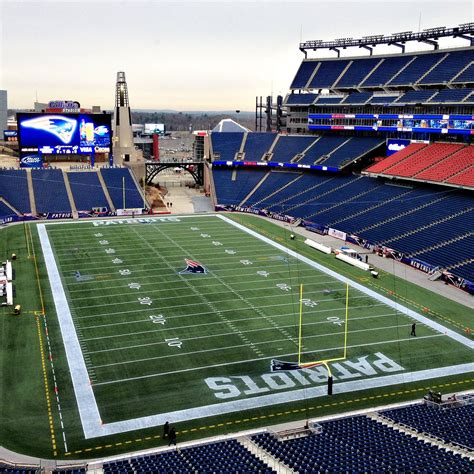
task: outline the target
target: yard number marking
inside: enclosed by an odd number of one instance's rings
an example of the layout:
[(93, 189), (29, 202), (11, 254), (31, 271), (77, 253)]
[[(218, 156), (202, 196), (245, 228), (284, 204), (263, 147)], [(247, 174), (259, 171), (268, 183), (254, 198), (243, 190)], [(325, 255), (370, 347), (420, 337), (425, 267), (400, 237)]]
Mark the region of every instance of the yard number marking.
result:
[(124, 262), (121, 259), (117, 258), (116, 258), (112, 260), (112, 263), (115, 264), (120, 264)]
[(129, 282), (128, 287), (131, 289), (135, 289), (139, 290), (141, 287), (142, 286), (138, 283), (134, 282), (130, 283)]
[(120, 268), (119, 273), (122, 276), (126, 276), (131, 274), (132, 272), (128, 269), (121, 269)]
[(102, 245), (106, 245), (109, 244), (109, 241), (105, 240), (101, 240), (98, 242)]
[(151, 305), (152, 303), (152, 301), (150, 297), (139, 297), (138, 300), (142, 305)]
[(222, 246), (223, 244), (221, 242), (217, 241), (212, 241), (212, 244), (216, 246)]
[(254, 263), (249, 260), (245, 259), (244, 260), (240, 260), (240, 263), (244, 265), (251, 265)]
[(101, 237), (104, 235), (101, 233), (97, 233), (93, 235), (96, 237)]
[(200, 233), (201, 237), (206, 238), (212, 237), (210, 235), (205, 233), (201, 233), (201, 235)]
[(165, 339), (165, 342), (167, 342), (168, 346), (172, 347), (176, 347), (181, 348), (182, 344), (182, 341), (178, 338), (172, 338), (170, 339)]
[(304, 305), (312, 308), (317, 306), (318, 304), (319, 303), (315, 301), (310, 299), (309, 299), (306, 298), (301, 300), (303, 304)]
[(152, 322), (152, 323), (165, 325), (166, 320), (162, 314), (158, 314), (160, 315), (150, 315), (149, 317)]
[(232, 255), (236, 254), (236, 251), (231, 249), (227, 249), (226, 248), (225, 253)]
[(338, 317), (332, 316), (334, 317), (328, 317), (327, 320), (338, 326), (343, 326), (345, 322)]
[(257, 271), (256, 273), (261, 276), (266, 277), (268, 277), (270, 275), (269, 272), (265, 271)]
[(200, 229), (197, 227), (191, 227), (190, 229), (193, 231), (197, 231)]
[(105, 248), (105, 252), (108, 254), (115, 254), (115, 249), (111, 248), (107, 248), (106, 250)]
[(291, 290), (291, 286), (285, 283), (278, 283), (280, 284), (276, 284), (276, 288), (277, 287), (282, 290), (287, 292)]

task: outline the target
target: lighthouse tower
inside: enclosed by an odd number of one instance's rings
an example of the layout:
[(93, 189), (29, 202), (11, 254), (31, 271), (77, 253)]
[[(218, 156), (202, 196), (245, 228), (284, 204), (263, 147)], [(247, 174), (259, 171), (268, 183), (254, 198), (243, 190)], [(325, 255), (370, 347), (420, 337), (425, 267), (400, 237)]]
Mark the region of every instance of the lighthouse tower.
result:
[(136, 150), (134, 146), (133, 138), (131, 114), (129, 103), (128, 89), (124, 72), (118, 72), (117, 74), (114, 119), (113, 126), (114, 139), (113, 154), (114, 156), (114, 164), (132, 163), (141, 159), (141, 153)]

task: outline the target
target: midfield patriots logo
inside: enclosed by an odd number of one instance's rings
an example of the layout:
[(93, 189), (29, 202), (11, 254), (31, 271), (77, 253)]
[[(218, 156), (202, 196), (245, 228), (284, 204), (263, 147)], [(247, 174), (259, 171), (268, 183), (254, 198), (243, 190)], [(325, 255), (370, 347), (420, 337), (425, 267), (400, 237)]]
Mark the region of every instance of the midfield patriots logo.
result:
[(185, 258), (186, 268), (178, 273), (182, 274), (186, 274), (190, 273), (195, 274), (203, 274), (207, 273), (207, 269), (201, 264), (198, 262)]

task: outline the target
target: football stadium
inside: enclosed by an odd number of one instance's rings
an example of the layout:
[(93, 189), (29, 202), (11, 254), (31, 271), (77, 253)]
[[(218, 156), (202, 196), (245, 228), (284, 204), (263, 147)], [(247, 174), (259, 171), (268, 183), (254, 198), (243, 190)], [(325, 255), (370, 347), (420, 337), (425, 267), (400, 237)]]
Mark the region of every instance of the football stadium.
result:
[[(257, 100), (254, 132), (230, 120), (217, 129), (195, 133), (193, 160), (158, 159), (158, 138), (153, 135), (154, 159), (144, 159), (134, 144), (128, 86), (124, 71), (117, 74), (114, 112), (84, 109), (74, 101), (52, 101), (42, 110), (20, 112), (4, 143), (14, 150), (14, 164), (0, 168), (0, 249), (1, 387), (0, 472), (148, 473), (159, 472), (473, 472), (474, 464), (474, 168), (474, 23), (459, 26), (365, 37), (301, 42), (294, 54), (303, 56), (285, 96), (275, 105)], [(163, 173), (178, 171), (190, 178), (197, 196), (210, 206), (187, 213), (165, 197), (159, 210), (151, 203), (148, 190)], [(439, 38), (462, 38), (466, 46), (441, 49)], [(376, 53), (383, 44), (396, 47), (391, 54)], [(422, 43), (431, 47), (418, 52), (404, 46)], [(266, 130), (262, 130), (261, 107), (266, 108)]]

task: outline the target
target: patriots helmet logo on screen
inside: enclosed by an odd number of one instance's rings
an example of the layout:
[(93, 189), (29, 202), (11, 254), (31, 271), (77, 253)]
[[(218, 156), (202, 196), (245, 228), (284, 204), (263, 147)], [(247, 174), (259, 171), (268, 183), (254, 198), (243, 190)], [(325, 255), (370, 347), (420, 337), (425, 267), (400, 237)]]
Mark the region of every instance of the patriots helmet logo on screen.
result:
[(68, 117), (51, 115), (51, 116), (40, 117), (22, 121), (20, 126), (27, 128), (31, 128), (52, 134), (61, 140), (65, 144), (70, 144), (77, 126), (77, 120)]
[(198, 262), (185, 258), (186, 268), (178, 273), (183, 274), (190, 273), (195, 274), (203, 274), (207, 273), (207, 269), (201, 264)]

